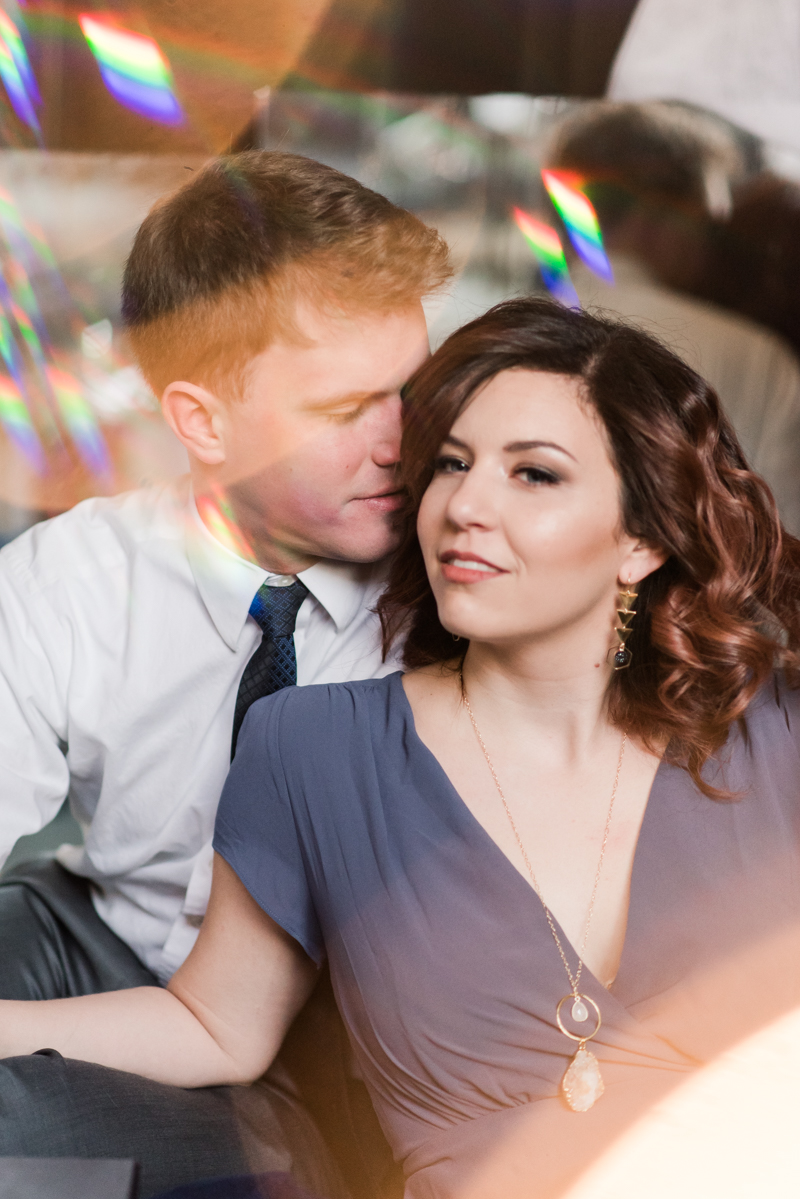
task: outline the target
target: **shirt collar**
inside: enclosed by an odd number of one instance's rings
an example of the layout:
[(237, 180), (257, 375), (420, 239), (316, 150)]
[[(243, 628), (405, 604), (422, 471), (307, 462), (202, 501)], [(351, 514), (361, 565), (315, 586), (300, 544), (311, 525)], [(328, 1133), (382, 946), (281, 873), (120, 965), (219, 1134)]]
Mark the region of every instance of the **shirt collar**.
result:
[[(274, 574), (234, 553), (219, 542), (202, 521), (193, 496), (190, 492), (187, 509), (187, 557), (201, 598), (219, 634), (233, 651), (237, 648), (255, 594), (266, 581), (285, 582), (286, 576)], [(338, 633), (353, 621), (368, 601), (369, 594), (384, 575), (384, 564), (362, 564), (322, 560), (297, 575), (333, 621)]]

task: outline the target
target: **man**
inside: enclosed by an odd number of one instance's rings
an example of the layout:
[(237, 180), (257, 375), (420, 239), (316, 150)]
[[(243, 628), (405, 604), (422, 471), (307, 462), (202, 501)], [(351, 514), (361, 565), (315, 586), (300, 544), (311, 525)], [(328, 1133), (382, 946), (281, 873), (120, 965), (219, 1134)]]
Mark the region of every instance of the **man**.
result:
[(667, 103), (617, 104), (602, 102), (584, 107), (558, 125), (545, 158), (548, 167), (578, 172), (596, 209), (614, 274), (614, 284), (604, 283), (578, 262), (572, 276), (582, 304), (620, 314), (663, 340), (712, 384), (721, 398), (752, 465), (770, 483), (786, 526), (796, 534), (800, 533), (800, 368), (788, 345), (757, 323), (689, 296), (703, 270), (708, 216), (725, 212), (730, 203), (730, 182), (743, 170), (736, 145), (716, 121)]
[[(449, 275), (445, 243), (416, 218), (334, 170), (290, 154), (250, 152), (213, 162), (150, 212), (136, 238), (123, 283), (123, 309), (135, 353), (191, 463), (191, 478), (175, 487), (89, 502), (24, 534), (0, 553), (0, 854), (49, 820), (67, 796), (85, 834), (83, 847), (62, 847), (57, 862), (17, 869), (0, 885), (0, 998), (56, 998), (122, 987), (167, 982), (195, 941), (209, 894), (212, 828), (219, 795), (248, 704), (284, 685), (337, 681), (386, 673), (373, 606), (381, 585), (380, 561), (394, 545), (401, 386), (429, 352), (421, 299)], [(253, 1096), (173, 1092), (108, 1072), (92, 1075), (50, 1060), (19, 1059), (0, 1074), (0, 1154), (143, 1157), (147, 1191), (193, 1178), (291, 1164), (308, 1186), (333, 1190), (301, 1108), (273, 1087)], [(124, 1144), (75, 1116), (72, 1130), (48, 1106), (56, 1074), (77, 1113), (80, 1096), (106, 1086), (109, 1105), (135, 1106), (141, 1117)], [(241, 1126), (271, 1129), (248, 1138)]]

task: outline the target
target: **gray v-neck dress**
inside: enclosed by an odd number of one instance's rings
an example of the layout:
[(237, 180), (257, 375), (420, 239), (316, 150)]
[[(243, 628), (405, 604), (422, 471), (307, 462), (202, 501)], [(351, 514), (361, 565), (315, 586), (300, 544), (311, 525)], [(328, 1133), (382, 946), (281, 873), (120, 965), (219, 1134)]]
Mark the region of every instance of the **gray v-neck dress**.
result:
[(537, 896), (468, 810), (432, 754), (418, 737), (399, 673), (378, 680), (288, 689), (252, 705), (220, 804), (214, 843), (261, 907), (319, 963), (328, 958), (335, 992), (360, 1067), (388, 1139), (407, 1173), (407, 1196), (416, 1199), (532, 1199), (556, 1194), (636, 1116), (699, 1065), (800, 1001), (800, 692), (787, 691), (777, 677), (759, 693), (708, 774), (738, 796), (720, 803), (701, 796), (684, 770), (662, 761), (653, 783), (635, 855), (626, 939), (617, 978), (608, 991), (584, 968), (582, 988), (602, 1010), (602, 1027), (592, 1046), (600, 1062), (607, 1091), (588, 1114), (568, 1110), (558, 1086), (574, 1049), (555, 1025), (555, 1006), (569, 986)]

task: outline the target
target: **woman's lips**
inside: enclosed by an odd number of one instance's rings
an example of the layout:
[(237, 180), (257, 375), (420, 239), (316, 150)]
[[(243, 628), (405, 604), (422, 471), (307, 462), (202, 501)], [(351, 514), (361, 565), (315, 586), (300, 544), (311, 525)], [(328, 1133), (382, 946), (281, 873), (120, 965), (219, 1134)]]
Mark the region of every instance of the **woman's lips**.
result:
[(470, 555), (460, 556), (452, 553), (443, 556), (441, 560), (442, 575), (447, 581), (455, 583), (469, 583), (482, 582), (506, 573), (493, 565)]

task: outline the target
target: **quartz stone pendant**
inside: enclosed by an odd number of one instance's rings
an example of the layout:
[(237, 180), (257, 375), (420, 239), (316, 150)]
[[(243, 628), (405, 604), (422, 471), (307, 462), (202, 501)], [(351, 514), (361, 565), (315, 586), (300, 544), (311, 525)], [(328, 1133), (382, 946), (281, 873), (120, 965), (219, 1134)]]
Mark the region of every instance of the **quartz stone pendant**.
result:
[(578, 996), (573, 1004), (571, 1011), (572, 1019), (577, 1023), (583, 1023), (587, 1021), (589, 1017), (589, 1013), (587, 1008), (582, 999)]
[(604, 1086), (596, 1056), (581, 1044), (578, 1049), (562, 1079), (562, 1089), (569, 1107), (575, 1112), (584, 1112), (589, 1110), (604, 1092)]

